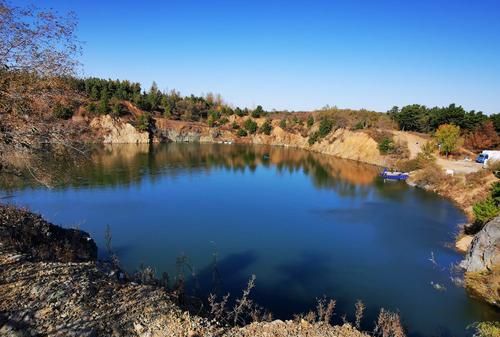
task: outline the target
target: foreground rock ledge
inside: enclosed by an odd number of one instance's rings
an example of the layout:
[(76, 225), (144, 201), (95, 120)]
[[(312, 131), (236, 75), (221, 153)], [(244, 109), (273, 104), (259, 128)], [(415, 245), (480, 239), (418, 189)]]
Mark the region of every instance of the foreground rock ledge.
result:
[(86, 233), (76, 230), (63, 229), (48, 223), (39, 216), (26, 211), (0, 205), (0, 336), (163, 336), (297, 336), (315, 336), (359, 337), (367, 336), (348, 325), (334, 326), (320, 323), (306, 324), (289, 321), (279, 321), (256, 323), (223, 331), (215, 323), (181, 310), (170, 295), (160, 288), (132, 283), (119, 283), (107, 264), (96, 261), (96, 247), (94, 242)]
[(487, 223), (475, 236), (471, 243), (464, 260), (461, 265), (465, 270), (465, 283), (467, 287), (473, 295), (494, 305), (500, 308), (500, 215)]

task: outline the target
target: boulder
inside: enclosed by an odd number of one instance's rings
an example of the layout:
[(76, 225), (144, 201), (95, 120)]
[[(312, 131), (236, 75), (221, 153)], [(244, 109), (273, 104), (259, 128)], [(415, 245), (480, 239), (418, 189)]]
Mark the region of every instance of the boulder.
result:
[(109, 114), (104, 116), (94, 117), (90, 123), (91, 128), (98, 130), (104, 133), (102, 143), (121, 144), (146, 144), (150, 143), (150, 134), (146, 131), (142, 132), (137, 129), (131, 124), (116, 118), (112, 118)]
[(469, 235), (465, 235), (459, 239), (456, 243), (455, 246), (457, 250), (463, 253), (466, 253), (468, 250), (471, 244), (474, 237), (475, 236)]
[(482, 230), (477, 233), (472, 241), (464, 261), (460, 265), (468, 272), (472, 272), (491, 271), (494, 266), (500, 265), (500, 215), (487, 223)]

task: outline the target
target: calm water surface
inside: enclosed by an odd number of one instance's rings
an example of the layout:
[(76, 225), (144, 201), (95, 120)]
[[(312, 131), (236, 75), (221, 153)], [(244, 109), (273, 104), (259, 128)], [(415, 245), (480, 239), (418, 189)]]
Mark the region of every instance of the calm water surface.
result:
[[(464, 215), (447, 200), (401, 183), (385, 183), (376, 176), (379, 168), (302, 151), (282, 148), (226, 145), (169, 144), (155, 147), (130, 145), (107, 147), (95, 152), (90, 161), (75, 167), (69, 165), (59, 176), (66, 182), (53, 190), (31, 186), (25, 181), (2, 180), (12, 195), (10, 202), (26, 206), (42, 214), (49, 220), (67, 227), (76, 225), (92, 234), (103, 252), (105, 226), (111, 226), (114, 246), (124, 267), (131, 272), (142, 263), (153, 266), (159, 275), (166, 270), (173, 277), (176, 273), (176, 257), (185, 255), (194, 267), (201, 290), (208, 292), (213, 288), (213, 262), (216, 255), (219, 290), (239, 294), (251, 274), (258, 276), (254, 299), (280, 318), (290, 318), (293, 314), (314, 308), (315, 298), (325, 295), (337, 299), (336, 320), (340, 321), (343, 314), (353, 321), (355, 301), (361, 298), (368, 308), (363, 327), (371, 330), (379, 307), (399, 311), (411, 336), (463, 336), (472, 334), (465, 327), (476, 320), (499, 320), (499, 312), (466, 296), (464, 289), (455, 286), (450, 279), (450, 267), (462, 257), (447, 246), (452, 243), (458, 224), (465, 221)], [(444, 291), (437, 290), (431, 285), (437, 283), (445, 287)], [(430, 262), (433, 254), (436, 264)]]

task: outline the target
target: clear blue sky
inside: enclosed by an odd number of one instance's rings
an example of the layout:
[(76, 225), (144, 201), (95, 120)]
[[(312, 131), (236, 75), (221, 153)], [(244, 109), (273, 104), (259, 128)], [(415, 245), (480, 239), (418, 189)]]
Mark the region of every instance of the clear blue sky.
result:
[[(297, 110), (318, 108), (327, 104), (341, 107), (364, 108), (386, 111), (392, 106), (419, 103), (431, 106), (455, 102), (469, 109), (481, 110), (487, 113), (500, 112), (500, 0), (429, 0), (407, 1), (403, 0), (287, 1), (194, 1), (186, 0), (172, 1), (36, 0), (38, 6), (53, 8), (61, 12), (74, 9), (79, 18), (79, 38), (85, 42), (83, 60), (85, 75), (125, 79), (141, 82), (147, 88), (155, 79), (161, 89), (178, 89), (183, 94), (219, 93), (231, 104), (251, 107), (261, 103), (266, 108)], [(24, 0), (12, 0), (16, 4), (29, 3)]]

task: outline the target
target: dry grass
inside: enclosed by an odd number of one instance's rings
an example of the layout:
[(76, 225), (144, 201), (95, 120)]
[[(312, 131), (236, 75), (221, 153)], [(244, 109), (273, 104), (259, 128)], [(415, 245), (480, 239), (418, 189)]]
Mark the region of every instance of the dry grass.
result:
[(487, 170), (479, 170), (479, 171), (471, 173), (465, 175), (465, 182), (467, 187), (470, 187), (475, 188), (482, 184), (487, 177), (491, 176), (491, 172)]
[(382, 308), (379, 314), (374, 332), (374, 336), (389, 337), (405, 337), (406, 335), (403, 328), (400, 318), (399, 314), (388, 311)]
[(473, 295), (484, 299), (488, 302), (495, 305), (500, 306), (500, 266), (495, 266), (492, 271), (474, 272), (469, 272), (465, 274), (465, 284), (467, 288)]
[(358, 300), (355, 304), (355, 325), (357, 329), (360, 329), (361, 323), (362, 318), (366, 307), (365, 307), (364, 303), (360, 300)]
[(472, 326), (475, 330), (473, 337), (496, 337), (500, 336), (500, 322), (496, 321), (493, 321), (489, 322), (479, 322), (472, 325)]
[(317, 300), (317, 316), (318, 320), (329, 324), (333, 315), (336, 304), (336, 301), (332, 299), (328, 300), (326, 299), (328, 298), (324, 297)]
[(442, 168), (435, 164), (431, 164), (416, 173), (414, 180), (417, 185), (424, 186), (439, 186), (450, 181), (451, 179), (450, 177), (445, 175)]
[(500, 160), (496, 160), (494, 161), (490, 161), (486, 162), (488, 163), (487, 167), (490, 172), (500, 171)]

